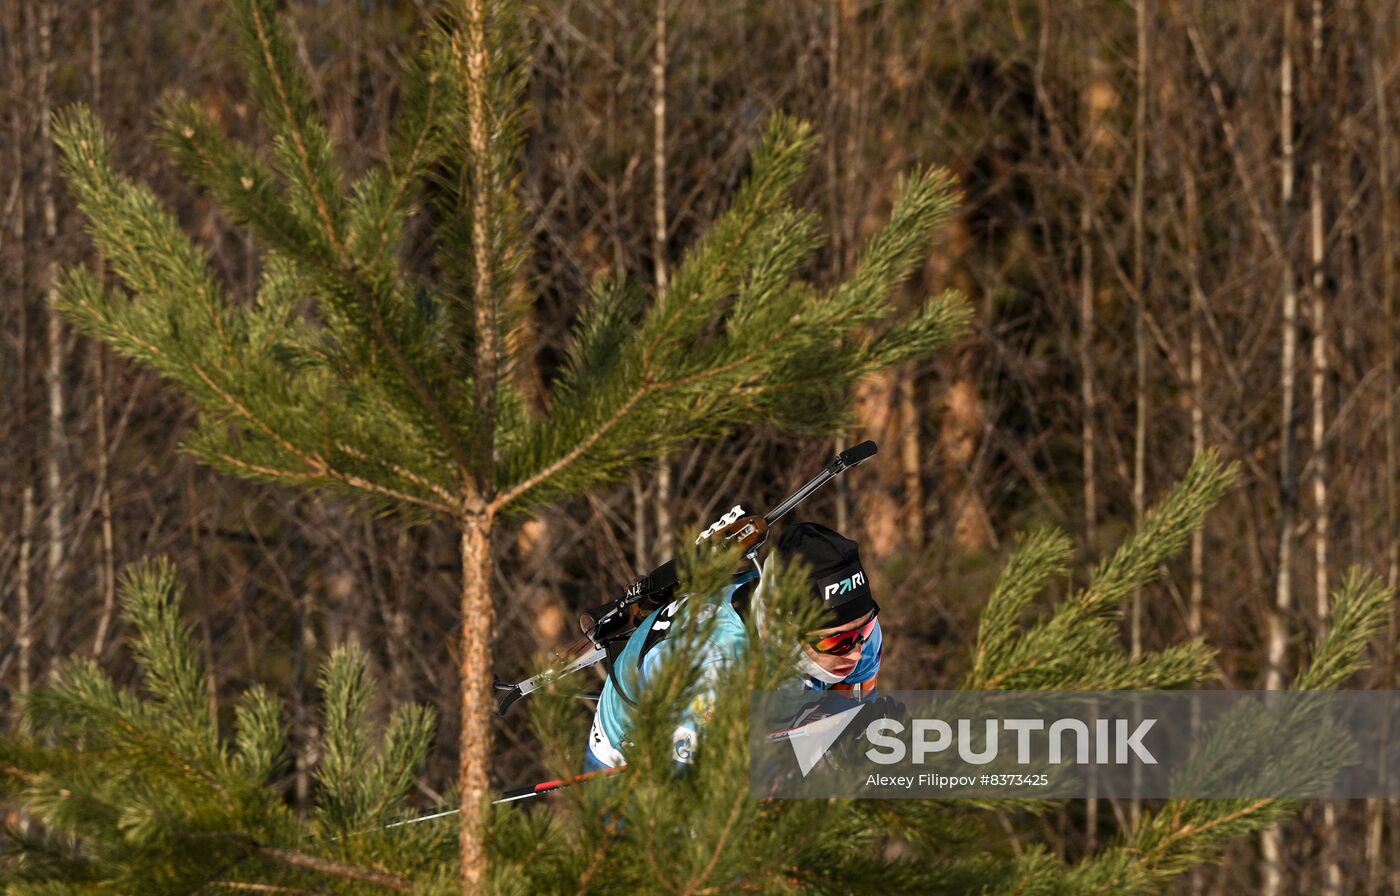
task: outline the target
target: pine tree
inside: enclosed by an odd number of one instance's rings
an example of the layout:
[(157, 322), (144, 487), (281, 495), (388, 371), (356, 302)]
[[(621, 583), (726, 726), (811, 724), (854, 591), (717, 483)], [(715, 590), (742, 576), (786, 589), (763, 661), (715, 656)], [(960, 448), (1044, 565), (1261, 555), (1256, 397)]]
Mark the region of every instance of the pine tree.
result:
[[(199, 248), (149, 190), (114, 171), (108, 139), (90, 109), (68, 109), (55, 124), (68, 181), (121, 288), (105, 287), (82, 267), (62, 278), (62, 307), (78, 326), (172, 381), (198, 404), (201, 422), (185, 446), (202, 460), (238, 476), (344, 495), (411, 520), (447, 520), (461, 535), (460, 855), (463, 893), (473, 892), (487, 872), (482, 840), (491, 738), (492, 538), (502, 522), (611, 481), (683, 444), (760, 423), (795, 432), (833, 433), (845, 422), (849, 386), (875, 371), (925, 354), (963, 328), (968, 308), (953, 294), (932, 298), (912, 317), (895, 321), (889, 295), (926, 253), (930, 236), (955, 206), (953, 184), (941, 169), (916, 173), (901, 184), (889, 224), (870, 241), (848, 280), (822, 290), (798, 278), (804, 263), (819, 246), (816, 216), (790, 200), (814, 140), (808, 126), (781, 116), (774, 118), (730, 207), (686, 253), (663, 295), (649, 298), (636, 285), (604, 279), (583, 300), (565, 362), (540, 412), (523, 399), (515, 374), (527, 361), (517, 335), (530, 310), (520, 278), (525, 255), (516, 189), (525, 37), (517, 5), (509, 0), (456, 0), (436, 18), (403, 78), (403, 99), (386, 162), (351, 181), (343, 169), (270, 0), (233, 0), (232, 13), (254, 98), (274, 137), (266, 150), (229, 139), (193, 100), (173, 98), (162, 109), (161, 138), (182, 169), (262, 242), (261, 282), (251, 306), (232, 302)], [(434, 255), (424, 270), (403, 261), (410, 221), (421, 222)]]
[(376, 690), (357, 647), (334, 650), (321, 670), (323, 756), (315, 774), (318, 796), (314, 810), (302, 818), (288, 806), (274, 780), (285, 779), (290, 754), (280, 702), (258, 686), (244, 693), (235, 707), (232, 738), (225, 738), (208, 696), (207, 677), (191, 634), (177, 618), (181, 594), (171, 564), (157, 561), (129, 571), (122, 581), (122, 610), (136, 631), (132, 646), (144, 676), (145, 694), (122, 689), (89, 659), (73, 659), (23, 705), (31, 737), (0, 742), (0, 781), (17, 789), (26, 808), (46, 830), (44, 836), (24, 836), (13, 830), (2, 870), (6, 893), (207, 893), (246, 891), (251, 883), (297, 893), (328, 886), (339, 892), (409, 892), (412, 879), (452, 883), (451, 829), (419, 826), (389, 829), (369, 838), (354, 834), (396, 820), (430, 744), (435, 723), (431, 711), (419, 706), (397, 707), (383, 723), (383, 738), (367, 737)]
[[(416, 816), (409, 785), (431, 742), (432, 717), (425, 709), (404, 706), (387, 713), (381, 739), (364, 734), (386, 716), (357, 650), (332, 653), (320, 676), (325, 753), (317, 769), (315, 809), (299, 814), (286, 803), (287, 744), (280, 703), (255, 686), (237, 702), (232, 736), (221, 736), (195, 645), (178, 619), (179, 589), (169, 566), (158, 562), (127, 574), (121, 590), (146, 693), (120, 689), (87, 658), (73, 661), (25, 704), (28, 736), (0, 741), (0, 795), (20, 800), (43, 829), (26, 837), (12, 831), (0, 871), (11, 893), (447, 893), (457, 891), (458, 856), (450, 820), (388, 826)], [(1030, 817), (1055, 808), (1046, 800), (759, 800), (750, 796), (748, 775), (748, 694), (789, 676), (788, 639), (812, 624), (798, 608), (805, 582), (800, 571), (779, 565), (770, 584), (776, 630), (727, 671), (693, 768), (680, 778), (672, 771), (670, 733), (698, 678), (695, 647), (704, 635), (703, 623), (685, 628), (680, 652), (640, 701), (636, 741), (626, 771), (567, 789), (557, 805), (533, 812), (506, 805), (488, 818), (491, 870), (486, 893), (850, 893), (876, 886), (889, 893), (1131, 894), (1158, 891), (1177, 874), (1212, 857), (1227, 842), (1281, 820), (1298, 807), (1286, 800), (1178, 800), (1165, 803), (1090, 857), (1069, 865), (1035, 845), (1012, 854), (992, 817)], [(1068, 569), (1070, 553), (1064, 534), (1041, 530), (1021, 540), (994, 587), (967, 660), (969, 687), (1139, 688), (1195, 684), (1208, 675), (1210, 652), (1198, 642), (1132, 657), (1115, 626), (1128, 595), (1152, 581), (1230, 482), (1233, 474), (1207, 453), (1078, 593), (1039, 607), (1036, 595)], [(1374, 579), (1353, 572), (1336, 591), (1335, 622), (1293, 684), (1302, 691), (1335, 688), (1359, 668), (1366, 642), (1383, 625), (1390, 591)], [(535, 726), (555, 770), (566, 773), (580, 767), (585, 719), (564, 680), (533, 700)], [(1342, 760), (1332, 753), (1264, 744), (1272, 765), (1331, 775)], [(732, 554), (684, 557), (685, 579), (698, 594), (720, 585), (732, 567)], [(1233, 774), (1266, 764), (1240, 751), (1238, 732), (1224, 729), (1200, 758)]]

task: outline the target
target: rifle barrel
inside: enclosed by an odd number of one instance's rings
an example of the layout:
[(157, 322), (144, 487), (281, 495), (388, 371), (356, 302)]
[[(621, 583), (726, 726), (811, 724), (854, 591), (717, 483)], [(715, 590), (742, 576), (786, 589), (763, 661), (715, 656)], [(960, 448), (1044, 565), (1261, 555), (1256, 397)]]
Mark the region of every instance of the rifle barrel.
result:
[(779, 519), (803, 501), (813, 492), (846, 469), (867, 460), (877, 453), (877, 444), (872, 440), (868, 440), (840, 453), (819, 473), (796, 491), (764, 517), (765, 522), (771, 524)]

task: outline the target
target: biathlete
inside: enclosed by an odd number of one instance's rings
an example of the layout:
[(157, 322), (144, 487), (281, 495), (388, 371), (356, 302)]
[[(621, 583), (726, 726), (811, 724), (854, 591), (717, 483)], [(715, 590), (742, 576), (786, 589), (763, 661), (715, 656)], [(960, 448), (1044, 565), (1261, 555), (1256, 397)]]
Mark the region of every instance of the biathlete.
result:
[[(710, 625), (699, 647), (700, 691), (682, 714), (672, 737), (676, 762), (691, 763), (713, 698), (713, 688), (725, 666), (742, 658), (749, 647), (750, 623), (761, 637), (766, 630), (762, 575), (755, 569), (737, 576), (726, 588), (700, 605), (697, 598), (684, 596), (648, 615), (615, 656), (592, 722), (585, 759), (586, 772), (625, 766), (633, 720), (631, 709), (667, 659), (683, 643), (671, 623)], [(882, 645), (879, 611), (861, 562), (857, 543), (818, 523), (804, 522), (787, 527), (774, 548), (786, 561), (802, 560), (810, 570), (809, 597), (820, 604), (823, 627), (808, 632), (793, 652), (793, 677), (808, 689), (845, 691), (858, 700), (873, 696), (877, 685)]]

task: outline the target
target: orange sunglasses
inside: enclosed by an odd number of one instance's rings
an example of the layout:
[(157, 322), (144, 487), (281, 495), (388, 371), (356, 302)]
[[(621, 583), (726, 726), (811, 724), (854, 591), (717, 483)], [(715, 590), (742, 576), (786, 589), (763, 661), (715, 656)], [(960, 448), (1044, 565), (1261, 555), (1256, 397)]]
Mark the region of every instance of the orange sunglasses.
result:
[(808, 644), (818, 653), (841, 656), (849, 653), (859, 646), (863, 644), (872, 636), (878, 616), (878, 614), (872, 616), (864, 625), (859, 628), (808, 640)]

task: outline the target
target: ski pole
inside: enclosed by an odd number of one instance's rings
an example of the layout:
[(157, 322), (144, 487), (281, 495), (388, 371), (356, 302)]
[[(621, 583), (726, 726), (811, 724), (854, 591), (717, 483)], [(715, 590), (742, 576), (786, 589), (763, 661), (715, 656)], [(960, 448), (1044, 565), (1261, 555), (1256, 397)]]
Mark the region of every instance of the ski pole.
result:
[[(540, 796), (595, 777), (601, 777), (623, 771), (627, 766), (601, 769), (577, 775), (514, 788), (503, 792), (502, 796), (491, 801), (493, 805), (519, 801)], [(356, 831), (346, 836), (359, 836), (440, 819), (460, 814), (460, 808), (456, 808), (394, 822), (380, 827)], [(339, 837), (331, 837), (333, 842)]]
[(527, 785), (502, 792), (502, 796), (492, 801), (493, 805), (533, 798), (591, 779), (605, 777), (623, 771), (627, 766), (621, 766), (610, 768), (605, 768), (572, 776), (531, 785)]

